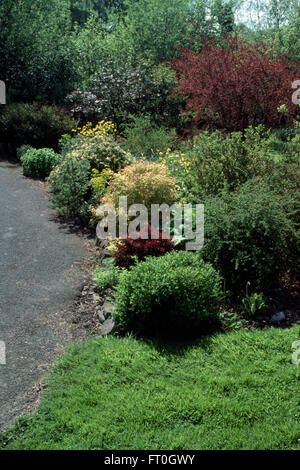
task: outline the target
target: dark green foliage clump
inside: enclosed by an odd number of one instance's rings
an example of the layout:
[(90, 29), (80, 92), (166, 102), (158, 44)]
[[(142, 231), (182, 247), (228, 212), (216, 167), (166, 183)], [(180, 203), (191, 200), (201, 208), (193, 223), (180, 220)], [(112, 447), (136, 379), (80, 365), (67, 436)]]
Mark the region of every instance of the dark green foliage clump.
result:
[(262, 290), (275, 284), (279, 281), (281, 275), (288, 269), (297, 268), (291, 265), (296, 253), (299, 253), (299, 239), (295, 225), (289, 215), (289, 202), (285, 197), (279, 196), (263, 181), (250, 180), (241, 187), (239, 191), (230, 193), (226, 192), (213, 198), (207, 200), (205, 210), (205, 243), (201, 254), (204, 260), (212, 263), (221, 273), (227, 282), (227, 287), (237, 293), (244, 292), (248, 281), (251, 282), (252, 288)]
[(52, 148), (58, 151), (58, 142), (62, 135), (70, 133), (72, 128), (76, 126), (75, 121), (68, 116), (62, 109), (56, 106), (42, 105), (38, 103), (16, 103), (6, 106), (0, 116), (0, 143), (4, 144), (11, 153), (15, 153), (17, 148), (26, 144), (38, 148)]
[(54, 167), (60, 163), (61, 159), (61, 155), (55, 153), (54, 150), (46, 148), (39, 149), (29, 148), (21, 157), (22, 167), (24, 176), (36, 178), (44, 179), (49, 176)]
[(70, 217), (87, 216), (86, 211), (88, 211), (88, 203), (85, 202), (85, 198), (89, 187), (90, 163), (89, 161), (72, 156), (64, 156), (60, 164), (51, 173), (48, 180), (49, 182), (51, 194), (51, 200), (60, 215)]
[(129, 271), (122, 274), (117, 289), (117, 296), (116, 313), (120, 329), (124, 331), (131, 331), (139, 335), (163, 335), (179, 337), (190, 336), (199, 336), (217, 324), (219, 305), (222, 297), (221, 286), (221, 278), (211, 265), (206, 263), (193, 253), (187, 252), (174, 252), (158, 258), (150, 257), (145, 261), (134, 266)]

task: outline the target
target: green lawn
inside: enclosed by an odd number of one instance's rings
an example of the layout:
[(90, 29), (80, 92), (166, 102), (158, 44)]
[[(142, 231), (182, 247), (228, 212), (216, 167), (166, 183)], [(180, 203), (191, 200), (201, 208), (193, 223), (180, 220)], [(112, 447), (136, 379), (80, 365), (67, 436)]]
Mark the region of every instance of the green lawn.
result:
[(0, 437), (0, 446), (10, 449), (170, 449), (300, 449), (299, 408), (300, 395), (299, 378), (299, 367), (291, 363), (292, 343), (300, 337), (300, 327), (287, 330), (275, 329), (251, 332), (241, 331), (203, 338), (198, 344), (177, 346), (149, 343), (128, 338), (94, 339), (87, 343), (75, 346), (59, 361), (48, 381), (48, 387), (36, 412), (30, 418), (22, 418), (13, 429)]

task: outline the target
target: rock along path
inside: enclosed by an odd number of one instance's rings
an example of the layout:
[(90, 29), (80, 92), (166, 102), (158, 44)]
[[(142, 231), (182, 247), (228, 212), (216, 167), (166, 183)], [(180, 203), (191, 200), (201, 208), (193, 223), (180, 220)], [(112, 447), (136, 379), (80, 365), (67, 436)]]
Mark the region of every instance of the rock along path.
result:
[(72, 340), (72, 325), (63, 313), (73, 302), (82, 285), (84, 275), (79, 266), (87, 254), (84, 239), (55, 221), (55, 212), (49, 208), (49, 199), (43, 184), (23, 177), (19, 168), (0, 161), (0, 340), (6, 343), (6, 365), (0, 364), (0, 429), (4, 429), (18, 416), (30, 410), (37, 399), (36, 387), (40, 380), (45, 374), (57, 353), (62, 351), (65, 344)]

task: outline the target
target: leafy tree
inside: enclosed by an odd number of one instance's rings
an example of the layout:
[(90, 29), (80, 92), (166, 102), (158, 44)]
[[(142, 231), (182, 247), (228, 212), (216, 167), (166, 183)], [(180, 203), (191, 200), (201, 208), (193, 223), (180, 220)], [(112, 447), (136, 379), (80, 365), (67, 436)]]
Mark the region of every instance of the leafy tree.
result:
[(68, 41), (71, 24), (70, 19), (69, 0), (51, 0), (44, 2), (37, 0), (3, 0), (0, 4), (0, 30), (1, 54), (0, 73), (1, 79), (6, 81), (8, 92), (14, 95), (15, 99), (32, 99), (38, 97), (48, 98), (54, 100), (60, 99), (65, 95), (68, 83), (72, 77), (72, 53)]
[(235, 28), (235, 20), (233, 8), (233, 1), (226, 3), (222, 0), (215, 0), (211, 10), (213, 16), (216, 15), (220, 29), (222, 34), (227, 34), (233, 32)]
[(229, 131), (242, 130), (251, 125), (263, 124), (269, 127), (280, 126), (283, 116), (278, 111), (279, 106), (285, 105), (287, 119), (290, 123), (297, 114), (297, 108), (291, 101), (291, 84), (299, 75), (299, 64), (289, 64), (285, 56), (276, 56), (265, 43), (252, 44), (236, 36), (228, 36), (220, 47), (214, 40), (208, 40), (199, 53), (195, 53), (191, 48), (183, 51), (180, 58), (174, 61), (174, 66), (178, 76), (178, 91), (181, 96), (188, 96), (186, 109), (192, 111), (197, 126), (207, 123)]
[(126, 8), (123, 0), (70, 0), (70, 6), (72, 17), (72, 21), (77, 23), (82, 26), (85, 24), (91, 14), (95, 14), (103, 21), (108, 21), (109, 15), (112, 11), (119, 13), (125, 12)]
[(294, 6), (294, 10), (289, 21), (286, 21), (282, 27), (276, 31), (275, 36), (275, 45), (280, 53), (288, 55), (290, 59), (296, 62), (300, 62), (300, 2), (295, 2)]
[(142, 55), (143, 57), (152, 58), (154, 62), (159, 63), (178, 54), (179, 47), (189, 45), (189, 38), (195, 30), (187, 19), (195, 20), (202, 25), (207, 25), (205, 0), (198, 0), (194, 2), (187, 0), (139, 0), (138, 2), (130, 0), (125, 0), (125, 5), (127, 9), (126, 15), (122, 21), (125, 25), (127, 34), (130, 38), (129, 42), (133, 43), (136, 56)]
[(291, 21), (296, 7), (299, 6), (299, 0), (244, 0), (243, 5), (244, 9), (249, 11), (250, 21), (252, 27), (262, 31), (263, 29), (270, 28), (277, 31)]
[(243, 16), (244, 23), (245, 27), (244, 32), (248, 38), (253, 38), (258, 41), (263, 40), (267, 41), (273, 45), (275, 44), (276, 50), (281, 53), (288, 54), (291, 60), (299, 60), (300, 56), (299, 52), (300, 48), (300, 30), (299, 26), (300, 22), (300, 0), (243, 0), (238, 13)]

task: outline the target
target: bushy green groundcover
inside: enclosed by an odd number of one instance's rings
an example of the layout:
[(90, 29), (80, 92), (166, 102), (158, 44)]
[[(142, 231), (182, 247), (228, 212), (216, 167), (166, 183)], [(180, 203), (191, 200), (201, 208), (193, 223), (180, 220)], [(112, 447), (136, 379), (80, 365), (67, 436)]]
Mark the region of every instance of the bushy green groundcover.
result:
[(300, 449), (299, 409), (299, 367), (291, 363), (292, 343), (300, 337), (299, 325), (289, 329), (274, 329), (248, 332), (243, 330), (227, 334), (219, 333), (189, 344), (167, 344), (147, 342), (130, 338), (98, 338), (71, 348), (67, 354), (60, 358), (48, 381), (48, 387), (37, 410), (30, 417), (20, 419), (12, 430), (0, 436), (0, 447), (10, 449), (167, 449), (175, 450), (194, 449)]

